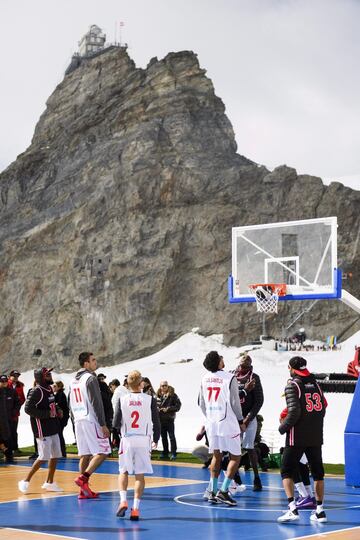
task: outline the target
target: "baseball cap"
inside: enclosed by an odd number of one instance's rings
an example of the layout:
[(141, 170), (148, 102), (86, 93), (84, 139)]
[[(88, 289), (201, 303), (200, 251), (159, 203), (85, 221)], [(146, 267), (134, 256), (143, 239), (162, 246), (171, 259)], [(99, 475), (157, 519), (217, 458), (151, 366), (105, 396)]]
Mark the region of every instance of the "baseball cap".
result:
[(8, 378), (6, 374), (4, 374), (0, 376), (0, 382), (8, 382)]
[(22, 374), (17, 370), (13, 370), (10, 372), (10, 376), (19, 376)]
[(293, 369), (296, 374), (302, 376), (306, 376), (310, 375), (310, 373), (307, 368), (307, 362), (304, 358), (300, 357), (292, 357), (289, 362), (289, 366)]
[(101, 373), (96, 376), (99, 378), (106, 378), (106, 375), (102, 373)]

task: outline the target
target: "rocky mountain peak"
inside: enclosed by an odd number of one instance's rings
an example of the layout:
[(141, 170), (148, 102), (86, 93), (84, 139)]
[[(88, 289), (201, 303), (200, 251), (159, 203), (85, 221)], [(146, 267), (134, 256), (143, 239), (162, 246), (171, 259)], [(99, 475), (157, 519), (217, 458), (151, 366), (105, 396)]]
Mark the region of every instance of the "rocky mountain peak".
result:
[[(231, 268), (231, 226), (338, 214), (340, 226), (340, 257), (345, 269), (359, 267), (358, 237), (360, 228), (359, 193), (339, 185), (324, 186), (321, 180), (307, 175), (298, 176), (295, 170), (284, 165), (271, 172), (238, 154), (232, 126), (225, 114), (225, 108), (193, 51), (170, 53), (162, 60), (152, 58), (145, 69), (137, 68), (124, 48), (112, 47), (82, 63), (65, 76), (48, 100), (46, 109), (39, 120), (30, 147), (0, 175), (0, 289), (1, 293), (0, 360), (5, 369), (14, 365), (22, 369), (49, 363), (59, 369), (76, 369), (78, 352), (91, 349), (103, 363), (112, 364), (152, 353), (197, 325), (204, 334), (224, 333), (226, 342), (240, 344), (260, 333), (261, 319), (252, 306), (228, 306), (226, 280)], [(316, 337), (347, 330), (358, 319), (355, 314), (338, 303), (326, 302), (326, 309), (315, 308), (300, 321)], [(269, 331), (280, 333), (285, 321), (298, 306), (285, 306), (282, 315), (268, 320)], [(355, 278), (350, 292), (360, 292)]]

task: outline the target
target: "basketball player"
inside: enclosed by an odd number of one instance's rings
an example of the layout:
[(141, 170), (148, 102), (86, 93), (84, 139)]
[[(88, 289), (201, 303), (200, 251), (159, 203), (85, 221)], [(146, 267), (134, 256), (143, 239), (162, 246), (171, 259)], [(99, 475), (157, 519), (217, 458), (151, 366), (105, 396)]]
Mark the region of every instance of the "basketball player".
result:
[(37, 443), (38, 453), (38, 457), (32, 466), (25, 479), (18, 482), (18, 487), (21, 492), (25, 494), (28, 492), (30, 482), (33, 476), (39, 469), (44, 462), (48, 461), (48, 473), (46, 481), (41, 487), (47, 491), (62, 492), (62, 488), (58, 486), (54, 479), (57, 461), (62, 455), (59, 435), (60, 427), (59, 418), (62, 417), (62, 411), (56, 408), (55, 397), (51, 385), (53, 382), (51, 372), (52, 370), (44, 367), (34, 370), (35, 385), (28, 393), (25, 404), (25, 411), (30, 417), (32, 430)]
[(128, 505), (127, 498), (128, 474), (135, 474), (134, 500), (130, 515), (130, 520), (138, 521), (140, 500), (145, 487), (144, 473), (153, 474), (151, 463), (151, 447), (156, 448), (160, 435), (160, 424), (159, 415), (155, 398), (142, 392), (142, 377), (139, 371), (134, 370), (129, 373), (127, 377), (129, 392), (125, 395), (119, 397), (116, 404), (113, 425), (114, 429), (121, 431), (121, 439), (119, 451), (119, 481), (120, 503), (116, 515), (124, 518)]
[[(237, 381), (233, 374), (223, 371), (225, 365), (222, 357), (215, 351), (211, 351), (206, 356), (203, 365), (210, 373), (206, 374), (202, 379), (199, 398), (199, 405), (206, 418), (205, 425), (209, 441), (209, 452), (213, 454), (210, 469), (211, 474), (210, 487), (211, 491), (207, 500), (212, 504), (223, 503), (233, 507), (238, 503), (229, 495), (229, 487), (239, 466), (241, 453), (240, 431), (245, 430), (239, 396)], [(229, 461), (226, 472), (226, 476), (219, 491), (218, 489), (218, 479), (221, 468), (222, 452), (229, 452)]]
[(286, 433), (286, 443), (283, 454), (281, 472), (285, 492), (288, 499), (289, 507), (288, 511), (278, 518), (279, 522), (284, 523), (298, 520), (299, 516), (294, 497), (294, 485), (293, 478), (300, 459), (304, 452), (308, 460), (313, 478), (316, 498), (316, 510), (310, 517), (310, 521), (322, 523), (328, 521), (323, 508), (324, 486), (324, 471), (322, 459), (323, 425), (326, 403), (324, 396), (313, 375), (306, 369), (307, 361), (301, 357), (292, 357), (289, 362), (290, 378), (285, 388), (285, 393), (287, 408), (287, 415), (279, 427), (280, 434)]
[(253, 491), (262, 491), (262, 485), (258, 470), (258, 460), (257, 453), (254, 447), (257, 430), (257, 416), (264, 402), (263, 390), (259, 376), (253, 372), (252, 360), (250, 356), (246, 354), (241, 357), (238, 367), (233, 372), (237, 379), (239, 387), (240, 402), (244, 416), (244, 424), (247, 430), (242, 435), (242, 448), (247, 450), (254, 475)]
[(90, 499), (99, 496), (92, 491), (89, 485), (89, 479), (92, 473), (99, 467), (106, 457), (111, 451), (109, 440), (110, 432), (106, 425), (104, 409), (98, 379), (94, 373), (97, 367), (97, 363), (96, 359), (91, 352), (82, 352), (79, 356), (80, 369), (70, 384), (69, 398), (71, 414), (75, 424), (75, 431), (80, 461), (79, 466), (81, 474), (75, 479), (75, 483), (80, 487), (79, 499)]

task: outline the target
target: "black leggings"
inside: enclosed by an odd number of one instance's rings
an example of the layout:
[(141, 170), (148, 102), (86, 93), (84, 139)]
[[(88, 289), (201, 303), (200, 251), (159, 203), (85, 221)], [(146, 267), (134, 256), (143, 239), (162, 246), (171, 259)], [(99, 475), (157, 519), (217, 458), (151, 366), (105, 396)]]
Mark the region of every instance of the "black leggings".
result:
[(324, 471), (322, 459), (322, 450), (321, 446), (307, 447), (290, 447), (286, 446), (284, 450), (282, 458), (281, 471), (281, 478), (292, 478), (296, 477), (296, 471), (298, 471), (299, 461), (304, 452), (308, 460), (312, 476), (314, 481), (323, 480), (324, 476)]

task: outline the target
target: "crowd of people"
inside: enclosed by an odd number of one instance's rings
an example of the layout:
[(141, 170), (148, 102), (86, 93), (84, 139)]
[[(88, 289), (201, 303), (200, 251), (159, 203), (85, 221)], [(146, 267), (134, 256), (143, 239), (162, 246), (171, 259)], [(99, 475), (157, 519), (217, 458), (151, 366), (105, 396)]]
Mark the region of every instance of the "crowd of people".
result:
[[(79, 458), (79, 475), (73, 480), (79, 488), (79, 499), (92, 499), (100, 496), (90, 488), (91, 476), (111, 453), (111, 448), (117, 446), (119, 459), (119, 487), (120, 501), (116, 516), (124, 517), (128, 509), (127, 491), (129, 474), (135, 474), (134, 498), (130, 514), (130, 520), (138, 520), (140, 502), (145, 486), (145, 474), (152, 474), (151, 451), (162, 437), (162, 458), (176, 460), (177, 446), (175, 435), (175, 417), (181, 406), (181, 401), (168, 381), (163, 380), (156, 392), (149, 379), (135, 370), (128, 374), (122, 384), (115, 378), (107, 386), (104, 373), (96, 375), (97, 361), (91, 351), (79, 354), (79, 370), (71, 382), (67, 397), (61, 381), (53, 382), (51, 370), (45, 367), (34, 370), (34, 384), (25, 397), (24, 386), (19, 380), (20, 373), (15, 370), (0, 377), (0, 448), (4, 451), (7, 462), (13, 462), (13, 453), (17, 448), (17, 428), (20, 409), (23, 404), (29, 417), (36, 444), (37, 457), (25, 478), (17, 482), (21, 493), (28, 493), (31, 480), (43, 463), (48, 462), (47, 477), (42, 487), (46, 491), (61, 492), (62, 488), (54, 480), (58, 459), (67, 456), (63, 430), (70, 417), (73, 424)], [(253, 371), (252, 358), (247, 354), (242, 355), (236, 369), (232, 372), (226, 371), (223, 357), (213, 350), (206, 355), (204, 366), (207, 371), (200, 384), (199, 405), (206, 421), (198, 439), (206, 438), (210, 463), (210, 480), (204, 496), (210, 504), (236, 505), (233, 493), (244, 490), (239, 472), (242, 452), (246, 450), (253, 472), (253, 491), (262, 491), (262, 485), (258, 470), (259, 453), (255, 446), (256, 438), (259, 434), (258, 418), (264, 399), (260, 377)], [(306, 368), (306, 360), (298, 355), (289, 360), (289, 378), (285, 388), (286, 409), (280, 415), (279, 432), (287, 436), (282, 458), (281, 473), (284, 488), (288, 501), (288, 510), (277, 520), (282, 523), (295, 521), (299, 518), (298, 509), (314, 508), (311, 521), (323, 522), (327, 520), (323, 506), (324, 488), (324, 473), (321, 452), (326, 401), (314, 377)], [(307, 461), (314, 481), (315, 498), (309, 479)], [(222, 469), (226, 474), (220, 485), (219, 479)], [(294, 485), (300, 494), (294, 499)]]

